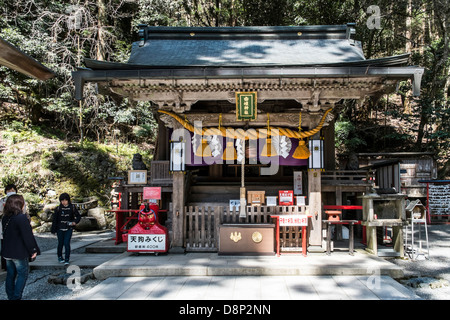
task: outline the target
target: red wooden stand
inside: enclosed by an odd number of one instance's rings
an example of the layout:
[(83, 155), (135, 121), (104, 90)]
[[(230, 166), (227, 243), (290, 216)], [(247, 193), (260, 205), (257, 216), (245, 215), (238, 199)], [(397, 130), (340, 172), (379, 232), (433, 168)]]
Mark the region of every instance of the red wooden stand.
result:
[[(275, 218), (276, 220), (276, 253), (279, 258), (280, 255), (280, 235), (279, 237), (280, 222), (279, 224), (280, 215), (271, 215), (271, 218)], [(303, 256), (307, 257), (307, 225), (298, 225), (302, 227), (302, 252)], [(311, 217), (310, 215), (304, 215), (307, 219)], [(289, 217), (289, 215), (283, 215), (283, 217)]]

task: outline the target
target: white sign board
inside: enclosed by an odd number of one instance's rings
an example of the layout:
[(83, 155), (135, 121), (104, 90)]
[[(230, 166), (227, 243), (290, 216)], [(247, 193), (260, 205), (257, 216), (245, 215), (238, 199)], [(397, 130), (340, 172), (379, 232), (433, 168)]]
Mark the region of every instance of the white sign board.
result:
[(277, 197), (275, 196), (267, 196), (266, 199), (266, 205), (269, 206), (276, 206), (277, 204)]
[(306, 215), (282, 215), (284, 216), (279, 216), (279, 225), (282, 226), (307, 226), (308, 224), (308, 216)]
[(145, 170), (131, 170), (129, 171), (128, 172), (128, 184), (146, 184), (147, 182), (147, 171)]
[(297, 206), (302, 206), (306, 205), (305, 198), (307, 197), (303, 196), (296, 196), (296, 202)]
[(166, 234), (128, 234), (128, 247), (127, 247), (129, 251), (147, 251), (162, 250), (162, 251), (166, 250)]
[(302, 176), (302, 172), (300, 171), (294, 171), (293, 176), (294, 182), (293, 180), (294, 186), (294, 193), (295, 195), (299, 195), (303, 194), (303, 187)]

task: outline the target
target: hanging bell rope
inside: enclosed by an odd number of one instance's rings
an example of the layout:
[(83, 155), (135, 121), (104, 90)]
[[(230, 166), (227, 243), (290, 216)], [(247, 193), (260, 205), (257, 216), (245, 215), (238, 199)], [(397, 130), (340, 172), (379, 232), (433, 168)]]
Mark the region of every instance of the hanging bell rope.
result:
[[(302, 137), (300, 140), (299, 138), (299, 143), (297, 147), (292, 156), (295, 159), (308, 159), (310, 155), (310, 151), (306, 145), (306, 144)], [(301, 135), (301, 119), (302, 121), (301, 111), (299, 114), (299, 135)]]
[(269, 157), (278, 155), (277, 154), (277, 153), (273, 144), (272, 145), (272, 140), (270, 136), (270, 127), (269, 112), (267, 115), (267, 134), (266, 143), (263, 148), (261, 154), (261, 156)]
[(276, 130), (278, 131), (278, 135), (282, 135), (291, 138), (301, 139), (310, 137), (319, 132), (323, 126), (327, 115), (334, 108), (328, 108), (325, 112), (316, 128), (306, 131), (295, 131), (289, 128), (281, 127), (272, 127), (257, 129), (251, 129), (245, 130), (241, 128), (225, 127), (221, 126), (217, 127), (200, 128), (194, 126), (175, 113), (163, 110), (158, 110), (158, 112), (169, 115), (181, 124), (185, 128), (190, 131), (203, 136), (212, 135), (217, 135), (236, 139), (253, 140), (263, 138), (267, 138), (271, 131)]

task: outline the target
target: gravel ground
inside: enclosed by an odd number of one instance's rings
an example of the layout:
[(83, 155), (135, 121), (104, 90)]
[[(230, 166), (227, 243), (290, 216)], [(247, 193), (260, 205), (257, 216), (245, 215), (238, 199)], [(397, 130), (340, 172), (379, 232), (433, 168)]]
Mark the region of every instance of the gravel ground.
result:
[[(428, 227), (430, 250), (430, 256), (428, 260), (421, 256), (413, 261), (407, 257), (403, 259), (397, 258), (389, 258), (389, 261), (404, 268), (405, 278), (397, 280), (415, 291), (416, 294), (426, 300), (450, 300), (450, 225), (433, 225)], [(60, 268), (46, 268), (46, 269), (31, 270), (23, 295), (23, 299), (28, 300), (71, 300), (81, 295), (101, 282), (95, 279), (90, 279), (81, 285), (81, 289), (70, 289), (65, 285), (48, 283), (49, 276), (53, 274), (62, 274), (65, 272)], [(55, 248), (57, 243), (56, 236), (49, 234), (35, 234), (36, 238), (38, 242), (42, 252)], [(74, 233), (72, 242), (78, 241), (89, 238), (94, 238), (99, 232), (92, 233)], [(0, 300), (7, 300), (3, 281), (0, 285)], [(93, 269), (84, 269), (80, 271), (82, 275), (91, 273)], [(419, 286), (412, 287), (410, 283), (419, 283)], [(84, 248), (80, 248), (79, 251), (83, 252)]]
[[(434, 225), (428, 226), (429, 244), (429, 259), (425, 259), (422, 255), (415, 260), (407, 259), (392, 259), (388, 260), (398, 265), (404, 267), (405, 279), (399, 280), (401, 283), (405, 284), (411, 288), (408, 283), (422, 283), (422, 287), (412, 288), (419, 297), (428, 300), (446, 300), (450, 299), (450, 225), (445, 225)], [(422, 231), (422, 239), (425, 239), (424, 231)], [(427, 246), (422, 247), (426, 249)]]
[[(66, 285), (49, 283), (48, 280), (51, 275), (60, 275), (69, 276), (73, 274), (66, 274), (62, 268), (45, 268), (41, 269), (31, 270), (23, 293), (23, 300), (71, 300), (81, 295), (88, 290), (94, 287), (102, 281), (94, 279), (90, 279), (81, 285), (81, 289), (69, 289)], [(57, 242), (56, 236), (49, 233), (34, 235), (42, 252), (56, 248)], [(72, 239), (72, 244), (77, 241), (86, 240), (97, 237), (100, 232), (86, 232), (84, 233), (74, 232)], [(0, 300), (7, 300), (4, 282), (3, 280), (0, 285)], [(81, 275), (93, 273), (91, 268), (83, 268), (81, 271)], [(76, 250), (72, 250), (72, 253), (84, 253), (84, 247)], [(107, 232), (113, 234), (108, 230)]]

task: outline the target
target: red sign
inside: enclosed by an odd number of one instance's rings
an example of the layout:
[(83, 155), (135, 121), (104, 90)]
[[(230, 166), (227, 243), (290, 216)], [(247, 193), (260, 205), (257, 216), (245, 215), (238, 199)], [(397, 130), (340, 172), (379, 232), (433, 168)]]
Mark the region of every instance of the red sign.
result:
[(291, 205), (291, 207), (294, 203), (294, 199), (293, 190), (280, 190), (279, 193), (279, 205)]
[(308, 216), (306, 215), (280, 215), (279, 218), (279, 225), (282, 226), (307, 226), (308, 224)]
[(144, 187), (143, 190), (143, 199), (146, 200), (148, 199), (161, 200), (161, 187)]

